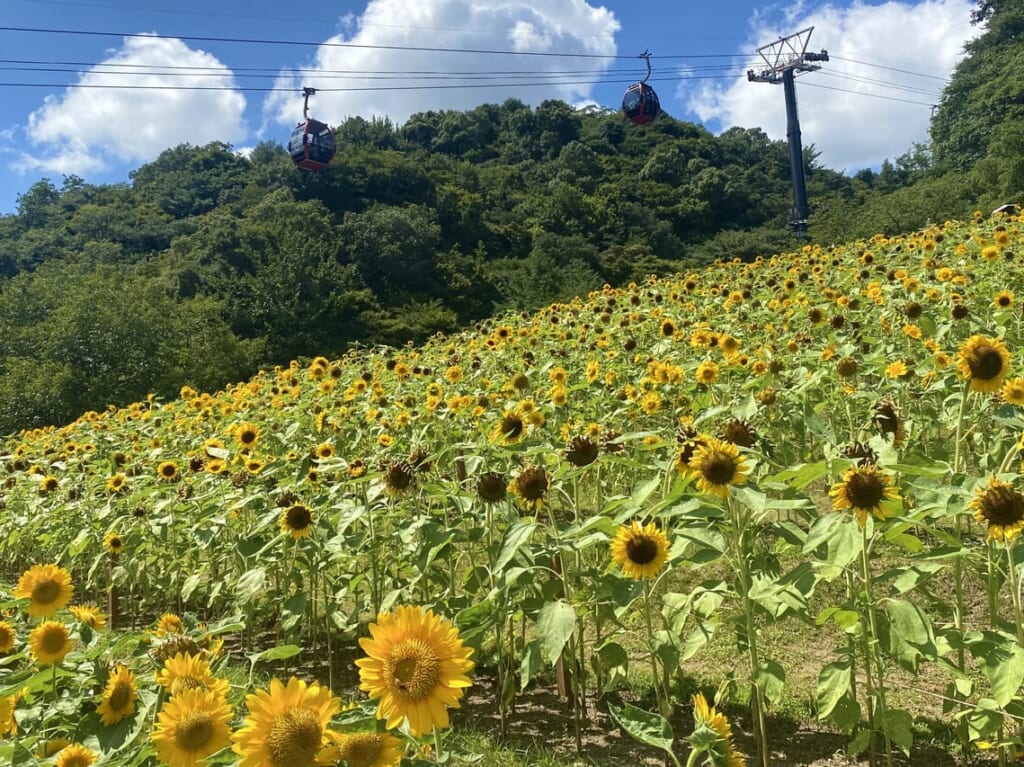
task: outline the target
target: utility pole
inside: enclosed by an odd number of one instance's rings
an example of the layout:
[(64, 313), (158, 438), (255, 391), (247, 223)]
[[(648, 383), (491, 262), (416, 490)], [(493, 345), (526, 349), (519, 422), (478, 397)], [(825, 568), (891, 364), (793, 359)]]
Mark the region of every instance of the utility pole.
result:
[(783, 83), (787, 116), (787, 136), (789, 144), (792, 180), (795, 204), (786, 226), (800, 238), (807, 232), (809, 210), (806, 193), (802, 148), (795, 89), (795, 74), (821, 69), (810, 62), (829, 61), (828, 52), (823, 50), (819, 53), (806, 51), (813, 26), (756, 49), (767, 67), (756, 72), (752, 69), (747, 72), (748, 82)]

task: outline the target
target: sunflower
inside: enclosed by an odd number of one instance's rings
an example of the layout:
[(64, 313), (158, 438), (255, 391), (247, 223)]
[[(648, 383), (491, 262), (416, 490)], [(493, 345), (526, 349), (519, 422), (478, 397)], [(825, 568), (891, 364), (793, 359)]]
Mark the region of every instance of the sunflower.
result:
[(106, 616), (94, 605), (90, 604), (88, 605), (72, 606), (68, 609), (79, 621), (93, 629), (99, 629), (106, 625)]
[(69, 571), (62, 567), (51, 564), (39, 564), (31, 567), (22, 574), (14, 591), (15, 598), (27, 598), (31, 600), (26, 610), (31, 617), (49, 617), (71, 602), (74, 591)]
[(708, 756), (708, 760), (715, 767), (745, 767), (745, 760), (733, 747), (731, 727), (726, 717), (713, 706), (709, 706), (702, 693), (693, 696), (695, 729), (690, 739), (694, 746), (704, 751)]
[(1006, 381), (1002, 388), (1000, 393), (1004, 401), (1013, 405), (1024, 405), (1024, 379), (1019, 378), (1015, 378)]
[(4, 654), (8, 653), (14, 648), (16, 637), (16, 633), (14, 628), (8, 621), (0, 621), (0, 654)]
[(64, 747), (58, 752), (55, 760), (54, 767), (88, 767), (94, 763), (97, 759), (97, 754), (90, 749), (77, 743), (73, 743)]
[(721, 438), (726, 441), (742, 447), (750, 448), (754, 446), (759, 439), (759, 435), (757, 431), (751, 423), (745, 419), (741, 419), (733, 418), (721, 425), (718, 431)]
[(501, 444), (512, 444), (518, 441), (524, 434), (526, 427), (526, 423), (522, 415), (515, 408), (504, 410), (500, 420), (493, 429), (490, 436), (491, 441)]
[(332, 695), (330, 689), (291, 677), (286, 686), (277, 679), (271, 679), (269, 691), (259, 690), (245, 697), (248, 714), (242, 727), (233, 734), (233, 751), (242, 757), (239, 767), (263, 767), (268, 764), (277, 767), (308, 767), (313, 765), (327, 735), (326, 727), (340, 706), (340, 700)]
[(396, 461), (388, 464), (384, 467), (385, 492), (392, 497), (401, 497), (412, 492), (416, 484), (415, 470), (407, 461)]
[(565, 454), (568, 461), (574, 466), (581, 467), (588, 465), (596, 460), (599, 454), (600, 447), (597, 441), (585, 436), (575, 436), (569, 442)]
[(121, 492), (127, 488), (127, 478), (125, 474), (121, 473), (117, 473), (110, 477), (106, 482), (106, 486), (109, 493), (114, 494)]
[(342, 762), (348, 767), (398, 767), (402, 758), (402, 744), (400, 740), (389, 733), (368, 732), (342, 733), (329, 733), (333, 744), (322, 751), (317, 758), (320, 763), (333, 763)]
[(156, 682), (163, 687), (172, 696), (191, 690), (210, 691), (225, 699), (230, 687), (227, 680), (214, 676), (210, 668), (209, 661), (201, 654), (177, 653), (165, 661), (162, 669), (156, 673)]
[(245, 422), (237, 426), (234, 433), (235, 440), (241, 448), (251, 448), (255, 446), (260, 436), (260, 430), (258, 425), (250, 422)]
[(65, 748), (70, 745), (70, 741), (62, 737), (56, 737), (40, 742), (36, 747), (34, 754), (40, 759), (46, 759), (55, 755)]
[(64, 658), (71, 650), (74, 644), (64, 624), (54, 621), (45, 621), (33, 630), (29, 636), (29, 647), (31, 655), (41, 664), (50, 665), (62, 662)]
[(834, 510), (852, 509), (861, 527), (865, 526), (868, 513), (872, 513), (878, 520), (883, 520), (892, 515), (891, 504), (900, 500), (897, 489), (892, 484), (891, 477), (881, 471), (873, 464), (848, 467), (841, 481), (833, 485), (830, 491)]
[(417, 606), (398, 606), (394, 612), (379, 615), (376, 623), (369, 626), (372, 638), (360, 638), (359, 644), (369, 657), (357, 659), (362, 690), (366, 691), (371, 699), (379, 699), (377, 717), (386, 720), (386, 727), (390, 729), (407, 720), (410, 733), (415, 738), (435, 728), (449, 727), (448, 707), (460, 707), (459, 701), (471, 683), (467, 675), (474, 667), (474, 662), (469, 659), (474, 650), (464, 646), (457, 629), (445, 619)]
[(172, 613), (165, 613), (158, 619), (155, 632), (157, 637), (162, 637), (170, 635), (177, 635), (185, 633), (184, 624), (181, 617)]
[(892, 437), (893, 445), (898, 447), (902, 445), (906, 436), (906, 429), (898, 408), (889, 398), (884, 398), (874, 405), (874, 422), (880, 433), (885, 438)]
[(56, 477), (47, 475), (41, 480), (38, 487), (38, 492), (42, 495), (46, 495), (55, 490), (59, 487), (59, 481)]
[(610, 550), (612, 559), (621, 569), (626, 576), (635, 579), (653, 578), (662, 570), (668, 558), (669, 541), (665, 533), (652, 522), (644, 526), (635, 520), (628, 526), (621, 526), (611, 544)]
[(698, 383), (709, 385), (717, 381), (719, 374), (719, 369), (717, 364), (709, 360), (705, 360), (698, 365), (696, 372), (696, 379)]
[(477, 482), (477, 494), (480, 499), (486, 503), (495, 503), (505, 499), (507, 492), (507, 484), (503, 476), (499, 472), (490, 471), (481, 475)]
[(279, 526), (282, 532), (290, 534), (293, 539), (308, 537), (312, 531), (313, 512), (306, 506), (298, 503), (287, 507), (282, 513), (279, 520)]
[(1024, 496), (1010, 484), (990, 477), (988, 486), (978, 490), (975, 497), (967, 505), (974, 509), (976, 521), (987, 523), (988, 527), (987, 539), (1010, 542), (1018, 536), (1024, 527)]
[(137, 693), (134, 674), (128, 667), (122, 664), (117, 664), (108, 678), (102, 697), (102, 701), (97, 710), (103, 725), (112, 725), (131, 715), (135, 709)]
[(17, 733), (17, 722), (14, 716), (15, 707), (19, 696), (17, 695), (0, 696), (0, 737), (9, 734), (13, 735)]
[(961, 376), (970, 381), (970, 391), (995, 392), (999, 390), (1007, 373), (1010, 362), (1010, 353), (1001, 339), (994, 339), (979, 335), (973, 335), (959, 347), (957, 368)]
[(730, 485), (741, 485), (746, 483), (748, 469), (745, 458), (741, 457), (738, 447), (731, 443), (712, 437), (707, 437), (704, 442), (696, 447), (689, 462), (689, 468), (697, 478), (697, 488), (702, 492), (721, 497), (728, 497)]
[(1008, 290), (1001, 290), (993, 298), (993, 307), (1004, 309), (1012, 307), (1015, 300), (1015, 296), (1013, 292)]
[(173, 461), (165, 461), (158, 464), (157, 473), (161, 480), (169, 482), (176, 480), (179, 476), (179, 469), (177, 464)]
[(119, 554), (123, 549), (125, 544), (123, 538), (118, 533), (110, 532), (104, 538), (103, 545), (107, 552), (113, 555)]
[(172, 767), (196, 767), (205, 764), (205, 758), (231, 744), (229, 722), (232, 717), (232, 709), (225, 699), (211, 691), (199, 689), (187, 689), (171, 697), (164, 705), (159, 714), (151, 738), (156, 747), (160, 761)]
[(528, 509), (536, 510), (542, 507), (549, 485), (549, 478), (545, 469), (539, 466), (531, 466), (526, 468), (508, 484), (508, 491), (519, 497)]

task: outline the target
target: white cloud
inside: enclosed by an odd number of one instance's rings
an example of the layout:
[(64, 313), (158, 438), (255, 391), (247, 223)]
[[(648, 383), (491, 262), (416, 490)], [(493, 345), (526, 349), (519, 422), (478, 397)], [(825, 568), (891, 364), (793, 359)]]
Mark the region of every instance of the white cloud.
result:
[[(20, 154), (13, 166), (22, 171), (43, 171), (79, 174), (101, 170), (126, 161), (137, 162), (150, 161), (165, 149), (185, 142), (199, 145), (216, 140), (231, 142), (244, 139), (247, 132), (242, 116), (246, 104), (244, 96), (235, 89), (233, 74), (213, 54), (191, 49), (177, 38), (127, 37), (122, 45), (60, 96), (48, 96), (41, 107), (30, 114), (26, 131), (34, 151)], [(108, 85), (175, 86), (179, 89), (140, 89), (85, 87)], [(180, 90), (181, 86), (200, 86), (222, 90)], [(202, 70), (166, 69), (170, 67), (200, 67)], [(138, 67), (149, 74), (129, 75)]]
[[(758, 14), (750, 21), (751, 35), (743, 49), (745, 53), (811, 25), (814, 29), (808, 51), (828, 50), (830, 61), (821, 64), (822, 70), (798, 75), (796, 88), (803, 146), (814, 145), (821, 153), (819, 162), (833, 169), (850, 171), (879, 165), (885, 158), (895, 158), (910, 149), (913, 142), (927, 142), (931, 111), (928, 105), (938, 103), (943, 80), (914, 76), (898, 70), (948, 78), (963, 52), (963, 44), (979, 31), (970, 25), (970, 11), (975, 4), (969, 0), (923, 0), (917, 3), (889, 2), (873, 5), (857, 1), (845, 8), (829, 5), (809, 8), (801, 5), (781, 19)], [(786, 139), (786, 116), (782, 86), (749, 82), (744, 78), (726, 85), (706, 85), (695, 91), (681, 84), (678, 95), (701, 120), (725, 128), (735, 125), (763, 128), (771, 138)], [(913, 104), (831, 90), (836, 88), (923, 103)], [(857, 62), (885, 65), (889, 70)]]
[[(293, 126), (302, 116), (301, 86), (311, 86), (320, 89), (310, 103), (310, 114), (333, 124), (352, 116), (386, 116), (399, 125), (416, 112), (445, 109), (462, 110), (515, 97), (533, 105), (547, 98), (575, 102), (590, 98), (593, 86), (568, 82), (593, 80), (613, 62), (608, 59), (599, 59), (396, 50), (411, 47), (510, 51), (527, 51), (615, 55), (614, 34), (621, 28), (611, 11), (581, 0), (405, 0), (370, 0), (351, 34), (332, 37), (326, 44), (346, 43), (379, 48), (321, 46), (308, 68), (362, 72), (354, 75), (283, 73), (275, 86), (294, 89), (295, 94), (273, 93), (263, 107), (267, 120)], [(461, 83), (478, 86), (470, 88), (414, 88)], [(558, 78), (550, 75), (571, 70), (574, 75)], [(493, 87), (497, 83), (524, 83), (511, 87)], [(487, 78), (483, 73), (512, 72)], [(367, 89), (331, 92), (331, 88)], [(414, 76), (409, 72), (446, 74)], [(476, 74), (484, 79), (466, 79)]]

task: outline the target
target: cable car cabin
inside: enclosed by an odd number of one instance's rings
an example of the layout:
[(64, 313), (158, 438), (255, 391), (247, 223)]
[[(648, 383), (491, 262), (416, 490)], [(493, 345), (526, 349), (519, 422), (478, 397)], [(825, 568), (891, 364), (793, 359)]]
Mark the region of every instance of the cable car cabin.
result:
[(626, 118), (635, 124), (642, 125), (649, 123), (660, 113), (660, 104), (657, 94), (651, 86), (643, 82), (639, 82), (629, 87), (623, 97), (622, 108)]
[(320, 171), (327, 167), (335, 154), (336, 146), (333, 134), (329, 126), (314, 119), (309, 119), (298, 124), (292, 133), (288, 145), (289, 152), (296, 166), (301, 169), (309, 171)]

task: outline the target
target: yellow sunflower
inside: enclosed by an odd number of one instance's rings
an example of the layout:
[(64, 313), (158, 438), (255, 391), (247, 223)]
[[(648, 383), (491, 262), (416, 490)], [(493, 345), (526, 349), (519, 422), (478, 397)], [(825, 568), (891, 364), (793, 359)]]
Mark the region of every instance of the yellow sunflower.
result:
[(117, 473), (108, 478), (106, 486), (109, 493), (114, 494), (121, 492), (127, 488), (127, 478), (125, 474), (121, 473)]
[(159, 713), (151, 738), (156, 747), (159, 761), (172, 767), (200, 767), (205, 764), (206, 758), (231, 744), (229, 722), (233, 714), (231, 707), (224, 699), (211, 691), (199, 689), (186, 689), (168, 699)]
[(847, 469), (841, 481), (833, 485), (830, 491), (834, 510), (852, 509), (860, 525), (865, 526), (868, 512), (881, 521), (894, 514), (893, 504), (900, 501), (897, 488), (892, 485), (891, 477), (880, 470), (873, 464), (866, 464), (861, 466), (853, 466)]
[(16, 633), (14, 628), (8, 621), (0, 621), (0, 654), (4, 654), (8, 653), (14, 648), (16, 637)]
[(156, 673), (156, 680), (172, 697), (188, 690), (211, 691), (224, 698), (227, 696), (230, 686), (227, 680), (216, 677), (212, 672), (208, 660), (200, 654), (178, 653), (166, 660), (162, 669)]
[(294, 539), (308, 537), (312, 531), (313, 513), (306, 505), (296, 503), (285, 509), (281, 514), (279, 520), (279, 526), (282, 532), (287, 533)]
[(97, 759), (97, 754), (90, 749), (79, 744), (73, 743), (63, 748), (58, 752), (55, 760), (54, 767), (88, 767), (94, 763)]
[(111, 532), (106, 534), (103, 541), (103, 545), (107, 552), (113, 555), (119, 554), (124, 548), (124, 540), (121, 535), (115, 532)]
[(1019, 378), (1015, 378), (1006, 381), (1002, 388), (1000, 393), (1004, 401), (1013, 405), (1024, 405), (1024, 379)]
[(102, 697), (102, 701), (97, 710), (103, 725), (112, 725), (131, 715), (135, 709), (137, 693), (134, 674), (125, 664), (117, 664), (109, 676)]
[(157, 637), (162, 637), (173, 634), (185, 634), (184, 622), (181, 617), (172, 613), (165, 613), (158, 619), (155, 632)]
[(235, 439), (241, 448), (251, 448), (255, 446), (260, 436), (260, 431), (259, 426), (254, 423), (248, 422), (237, 425), (234, 434)]
[(719, 374), (719, 368), (717, 364), (709, 360), (705, 360), (698, 365), (696, 372), (696, 379), (698, 383), (709, 385), (717, 381)]
[(394, 612), (379, 615), (376, 623), (369, 626), (371, 637), (358, 640), (368, 657), (357, 660), (362, 688), (373, 699), (379, 699), (377, 717), (385, 720), (388, 729), (407, 721), (410, 732), (415, 738), (436, 728), (449, 727), (448, 707), (460, 707), (459, 702), (471, 682), (468, 676), (475, 664), (469, 659), (473, 652), (472, 648), (465, 647), (457, 629), (445, 619), (417, 606), (398, 606)]
[(976, 520), (980, 523), (987, 523), (988, 531), (986, 539), (1007, 542), (1013, 541), (1024, 528), (1024, 496), (1009, 483), (1003, 482), (990, 477), (988, 487), (978, 489), (974, 498), (967, 505), (974, 509)]
[(995, 392), (999, 390), (1007, 374), (1011, 357), (1007, 347), (1001, 339), (974, 335), (960, 345), (958, 352), (957, 369), (961, 376), (970, 381), (970, 391)]
[(998, 308), (1005, 309), (1013, 306), (1015, 300), (1015, 296), (1013, 292), (1008, 290), (1001, 290), (993, 297), (993, 307)]
[(513, 444), (523, 437), (526, 429), (526, 423), (522, 415), (513, 407), (504, 411), (500, 420), (494, 427), (490, 435), (491, 441), (501, 444)]
[(621, 526), (611, 544), (610, 551), (612, 559), (621, 569), (626, 576), (635, 579), (653, 578), (661, 571), (667, 561), (670, 544), (667, 535), (652, 522), (644, 526), (635, 520), (628, 526)]
[(29, 647), (31, 655), (41, 664), (48, 665), (62, 662), (64, 658), (71, 650), (73, 646), (73, 641), (70, 637), (67, 629), (62, 623), (54, 621), (47, 621), (42, 623), (29, 634)]
[(286, 686), (276, 679), (271, 679), (269, 691), (259, 690), (245, 697), (248, 714), (242, 727), (233, 734), (233, 751), (242, 757), (239, 767), (262, 767), (269, 765), (284, 767), (308, 767), (313, 765), (328, 733), (326, 727), (341, 705), (339, 699), (333, 696), (330, 690), (315, 683), (310, 684), (292, 677)]
[(697, 488), (702, 492), (721, 497), (728, 497), (730, 485), (745, 485), (749, 469), (737, 446), (728, 442), (708, 436), (703, 443), (696, 446), (688, 466), (697, 478)]
[(87, 605), (72, 606), (68, 609), (79, 621), (93, 629), (99, 629), (106, 625), (106, 617), (95, 605), (89, 604)]
[(17, 722), (14, 716), (15, 707), (18, 699), (18, 695), (0, 696), (0, 737), (9, 734), (13, 735), (17, 733)]
[(21, 575), (13, 594), (18, 599), (27, 598), (31, 600), (26, 610), (31, 617), (49, 617), (64, 607), (71, 601), (74, 591), (69, 571), (62, 567), (51, 564), (38, 564), (31, 567)]
[(708, 756), (708, 761), (715, 767), (745, 767), (745, 759), (735, 750), (732, 740), (731, 727), (726, 717), (713, 706), (709, 705), (701, 692), (693, 696), (695, 728), (690, 740), (701, 747)]
[(179, 478), (179, 469), (177, 464), (173, 461), (165, 461), (158, 464), (157, 473), (161, 480), (170, 482)]
[(368, 732), (346, 733), (331, 733), (329, 738), (334, 742), (319, 754), (318, 761), (322, 763), (333, 763), (342, 762), (348, 767), (397, 767), (402, 759), (402, 744), (400, 740), (389, 733)]
[(544, 468), (540, 466), (531, 466), (526, 468), (510, 481), (507, 490), (517, 496), (528, 509), (537, 510), (542, 507), (550, 484), (549, 476)]

